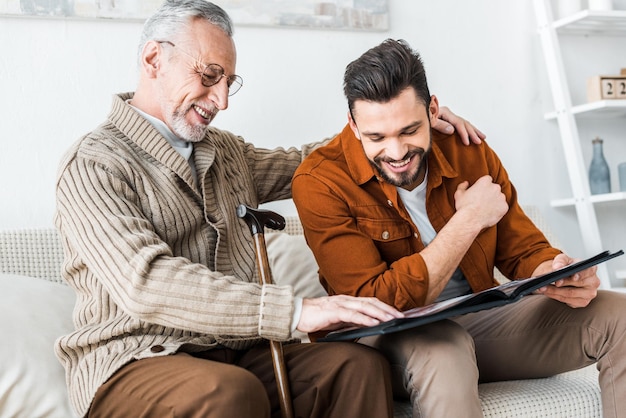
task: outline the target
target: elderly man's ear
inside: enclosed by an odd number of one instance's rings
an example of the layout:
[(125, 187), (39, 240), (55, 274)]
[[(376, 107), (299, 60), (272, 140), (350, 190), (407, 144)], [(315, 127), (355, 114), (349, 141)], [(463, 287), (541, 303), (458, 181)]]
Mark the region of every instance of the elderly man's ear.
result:
[(161, 48), (158, 42), (152, 41), (148, 41), (144, 47), (141, 57), (141, 67), (143, 72), (151, 78), (156, 78), (157, 72), (159, 68), (160, 61), (161, 55)]

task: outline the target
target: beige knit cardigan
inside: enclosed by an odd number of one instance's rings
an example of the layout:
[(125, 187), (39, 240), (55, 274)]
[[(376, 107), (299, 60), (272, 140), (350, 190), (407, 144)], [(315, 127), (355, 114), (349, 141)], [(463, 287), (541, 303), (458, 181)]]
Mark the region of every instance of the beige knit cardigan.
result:
[[(65, 253), (62, 275), (78, 294), (74, 314), (75, 332), (57, 339), (55, 351), (65, 368), (71, 403), (80, 417), (85, 415), (98, 388), (117, 370), (131, 360), (183, 351), (203, 350), (220, 344), (235, 349), (244, 349), (258, 343), (261, 338), (285, 340), (290, 338), (290, 323), (294, 307), (291, 287), (257, 285), (253, 243), (248, 227), (236, 214), (236, 207), (242, 203), (253, 206), (264, 202), (291, 197), (291, 176), (310, 147), (270, 150), (258, 149), (231, 133), (211, 128), (202, 142), (195, 144), (193, 156), (199, 181), (196, 185), (188, 163), (150, 123), (125, 103), (133, 94), (122, 94), (114, 97), (108, 120), (74, 144), (62, 161), (57, 182), (57, 208), (55, 223), (61, 234)], [(150, 347), (161, 345), (165, 349), (154, 354)]]

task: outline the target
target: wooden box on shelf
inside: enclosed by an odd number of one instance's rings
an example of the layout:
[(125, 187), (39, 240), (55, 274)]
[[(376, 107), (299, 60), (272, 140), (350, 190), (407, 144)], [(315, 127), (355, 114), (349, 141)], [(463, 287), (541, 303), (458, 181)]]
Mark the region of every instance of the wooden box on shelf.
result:
[(610, 99), (626, 99), (626, 75), (615, 75), (611, 76), (597, 75), (589, 78), (587, 82), (587, 97), (589, 102)]
[(626, 75), (625, 73), (624, 77), (616, 79), (616, 99), (626, 99)]

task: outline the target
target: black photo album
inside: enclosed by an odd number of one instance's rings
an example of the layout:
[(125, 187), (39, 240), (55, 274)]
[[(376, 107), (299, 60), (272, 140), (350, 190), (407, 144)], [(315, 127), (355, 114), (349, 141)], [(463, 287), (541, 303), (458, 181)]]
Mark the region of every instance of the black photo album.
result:
[(366, 336), (392, 333), (468, 313), (490, 309), (516, 302), (538, 289), (593, 266), (624, 254), (623, 249), (613, 253), (605, 251), (594, 256), (574, 263), (541, 276), (525, 279), (511, 281), (495, 287), (476, 293), (460, 296), (425, 306), (411, 309), (404, 312), (405, 317), (393, 319), (371, 327), (352, 327), (333, 331), (315, 340), (321, 342), (351, 340)]

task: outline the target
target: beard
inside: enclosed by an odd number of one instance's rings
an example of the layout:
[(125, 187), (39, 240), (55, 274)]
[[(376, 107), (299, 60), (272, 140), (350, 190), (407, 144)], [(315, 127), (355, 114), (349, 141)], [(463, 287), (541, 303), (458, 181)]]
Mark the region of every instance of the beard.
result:
[(189, 123), (186, 119), (186, 115), (190, 112), (196, 112), (193, 108), (193, 104), (189, 104), (185, 109), (182, 105), (176, 105), (168, 100), (163, 91), (159, 91), (159, 95), (162, 106), (162, 114), (169, 119), (166, 123), (171, 129), (174, 134), (184, 141), (195, 143), (202, 141), (211, 122), (217, 113), (217, 109), (213, 108), (207, 109), (211, 115), (208, 124), (200, 124), (194, 125)]
[(194, 143), (202, 141), (210, 124), (203, 125), (205, 124), (192, 125), (185, 119), (185, 115), (189, 112), (194, 111), (191, 106), (187, 110), (181, 110), (180, 108), (176, 109), (172, 112), (171, 126), (174, 133), (183, 140)]
[(422, 148), (415, 148), (408, 151), (403, 158), (399, 160), (400, 162), (408, 159), (419, 158), (419, 164), (412, 170), (400, 173), (395, 173), (387, 170), (384, 163), (398, 161), (382, 156), (374, 158), (374, 161), (370, 160), (370, 164), (376, 169), (381, 177), (388, 183), (396, 187), (405, 187), (413, 185), (416, 183), (426, 170), (427, 160), (432, 148), (430, 146), (426, 149)]

